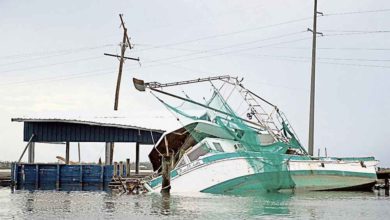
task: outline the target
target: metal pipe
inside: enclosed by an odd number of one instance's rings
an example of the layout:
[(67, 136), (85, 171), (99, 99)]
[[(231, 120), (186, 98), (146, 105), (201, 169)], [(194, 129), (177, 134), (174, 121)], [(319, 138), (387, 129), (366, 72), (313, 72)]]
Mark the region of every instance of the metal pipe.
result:
[(26, 151), (29, 146), (35, 135), (34, 133), (33, 133), (30, 138), (25, 148), (24, 149), (24, 150), (21, 155), (18, 161), (18, 163), (20, 163), (22, 158), (23, 158), (24, 155)]
[(259, 124), (242, 118), (232, 114), (228, 113), (225, 112), (211, 107), (195, 101), (185, 98), (169, 93), (165, 92), (164, 91), (152, 88), (149, 88), (153, 91), (155, 91), (163, 94), (169, 96), (171, 96), (178, 99), (189, 102), (193, 104), (195, 104), (203, 107), (217, 112), (234, 118), (237, 118), (246, 122), (254, 125), (259, 126), (259, 127), (264, 129), (264, 127), (263, 126)]

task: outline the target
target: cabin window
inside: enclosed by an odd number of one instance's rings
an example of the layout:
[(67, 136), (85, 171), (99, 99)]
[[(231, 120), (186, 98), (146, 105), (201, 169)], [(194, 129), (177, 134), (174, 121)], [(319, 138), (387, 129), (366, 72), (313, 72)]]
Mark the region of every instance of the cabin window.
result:
[(204, 144), (201, 145), (201, 146), (195, 149), (191, 152), (188, 155), (188, 159), (189, 157), (190, 161), (193, 161), (197, 159), (201, 156), (205, 155), (210, 152), (210, 149)]
[(244, 148), (243, 147), (243, 145), (239, 143), (235, 144), (234, 143), (234, 147), (236, 150)]
[(220, 152), (224, 152), (224, 151), (220, 143), (216, 142), (213, 142), (213, 144), (216, 150)]

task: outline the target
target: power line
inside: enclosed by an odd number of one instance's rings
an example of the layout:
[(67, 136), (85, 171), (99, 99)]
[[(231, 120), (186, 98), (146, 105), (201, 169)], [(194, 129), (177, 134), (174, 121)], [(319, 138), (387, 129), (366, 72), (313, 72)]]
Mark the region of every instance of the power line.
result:
[[(65, 80), (95, 76), (108, 74), (112, 74), (112, 71), (103, 72), (107, 70), (111, 70), (111, 68), (106, 68), (108, 69), (103, 69), (73, 74), (64, 75), (56, 77), (51, 77), (43, 78), (32, 80), (21, 81), (8, 83), (0, 84), (0, 87), (15, 85), (22, 85), (29, 84), (33, 82), (38, 83)], [(279, 56), (265, 55), (260, 55), (246, 54), (252, 57), (256, 56), (260, 56), (274, 58), (278, 58), (277, 60), (296, 62), (303, 62), (307, 63), (311, 60), (296, 60), (302, 58), (306, 59), (310, 57)], [(381, 68), (390, 68), (390, 66), (372, 65), (359, 64), (332, 62), (325, 62), (319, 61), (318, 63), (333, 65), (356, 66), (370, 67)], [(178, 65), (171, 63), (162, 63), (155, 65), (150, 65), (142, 66), (142, 68), (151, 68), (165, 65), (169, 65), (174, 67)], [(189, 59), (187, 60), (182, 60), (179, 62), (189, 61), (194, 59)], [(137, 68), (128, 68), (132, 70)], [(191, 69), (192, 68), (184, 67), (187, 69)], [(185, 68), (181, 66), (180, 68)]]
[(325, 37), (333, 36), (337, 36), (354, 35), (358, 35), (375, 34), (385, 34), (390, 33), (390, 31), (367, 31), (365, 32), (347, 32), (335, 34), (324, 34)]
[[(148, 50), (156, 48), (160, 48), (170, 46), (185, 44), (200, 41), (202, 41), (215, 38), (224, 37), (228, 36), (247, 32), (260, 30), (263, 29), (275, 27), (288, 24), (300, 22), (313, 19), (311, 18), (313, 17), (304, 17), (296, 19), (290, 20), (283, 22), (267, 25), (251, 28), (235, 31), (226, 33), (211, 35), (203, 37), (188, 40), (180, 41), (172, 43), (165, 44), (158, 46), (151, 46), (151, 47), (140, 50), (141, 51)], [(378, 10), (357, 11), (343, 12), (333, 13), (327, 14), (322, 15), (324, 16), (329, 16), (344, 15), (357, 14), (368, 13), (385, 12), (390, 11), (390, 9), (382, 9)]]
[[(303, 33), (302, 30), (301, 32), (297, 32), (288, 34), (281, 35), (274, 37), (272, 37), (255, 41), (253, 41), (237, 44), (206, 50), (204, 50), (197, 52), (187, 54), (176, 56), (164, 58), (149, 61), (149, 63), (151, 63), (163, 61), (168, 60), (185, 57), (195, 55), (212, 52), (243, 45), (251, 44), (263, 41), (276, 39), (278, 38), (295, 35), (299, 33)], [(291, 40), (264, 45), (259, 46), (255, 47), (247, 48), (236, 50), (226, 52), (218, 54), (212, 55), (210, 56), (217, 56), (231, 53), (243, 51), (247, 50), (251, 50), (269, 46), (290, 43), (305, 40), (310, 38), (307, 37)], [(211, 57), (209, 56), (211, 55), (207, 56), (205, 57)]]
[(172, 43), (164, 44), (157, 47), (151, 47), (140, 50), (138, 51), (143, 51), (157, 48), (170, 46), (179, 45), (195, 42), (211, 39), (229, 36), (247, 32), (270, 28), (284, 25), (288, 24), (295, 23), (311, 19), (311, 17), (305, 17), (303, 18), (295, 19), (283, 22), (267, 25), (251, 28), (235, 31), (226, 33), (211, 35), (203, 37), (188, 40), (180, 41)]
[(107, 45), (105, 45), (103, 46), (93, 47), (89, 48), (85, 48), (77, 50), (71, 50), (67, 52), (62, 52), (58, 54), (47, 55), (45, 56), (41, 56), (29, 59), (25, 59), (20, 61), (13, 62), (0, 64), (0, 66), (6, 66), (21, 63), (28, 62), (36, 60), (40, 60), (42, 59), (54, 57), (63, 56), (76, 53), (92, 50), (99, 49), (107, 47)]
[[(374, 59), (356, 58), (343, 58), (325, 57), (319, 57), (316, 59), (323, 60), (330, 60), (349, 61), (355, 61), (372, 62), (390, 62), (390, 59)], [(246, 55), (253, 56), (272, 57), (281, 58), (285, 58), (302, 59), (311, 59), (311, 57), (299, 56), (292, 56), (276, 55), (258, 54), (248, 54)]]
[[(112, 70), (112, 68), (105, 68), (103, 69), (94, 70), (90, 71), (86, 71), (78, 73), (62, 75), (58, 76), (48, 77), (44, 77), (31, 80), (25, 80), (13, 82), (3, 83), (0, 84), (0, 87), (9, 86), (19, 85), (23, 85), (33, 83), (37, 83), (54, 81), (61, 80), (77, 78), (80, 78), (95, 75), (99, 75), (111, 73), (113, 71), (107, 72), (108, 70)], [(104, 73), (99, 73), (99, 72), (103, 72)]]
[(7, 59), (14, 58), (19, 59), (17, 58), (32, 57), (42, 56), (60, 53), (75, 53), (80, 51), (91, 50), (102, 48), (106, 47), (115, 46), (114, 44), (106, 44), (104, 45), (94, 46), (82, 47), (69, 49), (57, 50), (42, 52), (44, 51), (38, 52), (24, 53), (11, 55), (5, 56), (0, 57), (0, 59)]
[(341, 32), (344, 33), (342, 32), (350, 33), (348, 32), (364, 33), (375, 33), (390, 32), (387, 30), (323, 30), (321, 31), (328, 32)]
[[(192, 52), (199, 51), (199, 50), (183, 48), (181, 48), (170, 46), (159, 45), (151, 44), (139, 43), (133, 44), (135, 46), (142, 46), (140, 47), (146, 46), (147, 48), (145, 49), (148, 49), (152, 47), (155, 49), (169, 49), (173, 50), (182, 51)], [(141, 51), (141, 53), (143, 49), (139, 50), (136, 51)]]
[(339, 65), (350, 66), (368, 67), (383, 68), (390, 68), (390, 66), (376, 65), (362, 64), (346, 63), (341, 63), (329, 62), (325, 62), (321, 61), (320, 63), (327, 64)]
[(96, 57), (91, 57), (79, 59), (62, 62), (49, 64), (48, 64), (32, 66), (23, 68), (12, 69), (10, 70), (0, 71), (0, 75), (2, 73), (15, 72), (13, 71), (26, 70), (35, 69), (44, 67), (53, 66), (59, 65), (72, 63), (84, 61), (99, 59), (103, 58), (103, 56), (97, 56), (99, 57), (94, 56)]
[[(317, 50), (319, 49), (320, 50), (365, 50), (382, 51), (386, 51), (390, 50), (390, 48), (368, 48), (350, 47), (318, 47)], [(307, 50), (312, 48), (306, 47), (270, 47), (268, 48), (279, 49), (286, 49), (303, 50)]]
[[(278, 58), (277, 60), (289, 61), (296, 62), (303, 62), (308, 63), (312, 61), (308, 60), (311, 58), (309, 57), (301, 57), (287, 56), (283, 56), (265, 55), (255, 55), (251, 54), (250, 56), (252, 57), (257, 56), (274, 58)], [(319, 61), (316, 63), (329, 64), (335, 65), (352, 66), (366, 67), (383, 68), (390, 68), (390, 66), (378, 65), (365, 64), (349, 63), (331, 62), (323, 61)], [(304, 60), (301, 59), (306, 59)]]
[(376, 10), (370, 10), (356, 11), (344, 12), (340, 12), (325, 14), (322, 16), (328, 16), (345, 15), (357, 14), (372, 13), (389, 12), (390, 12), (390, 9), (380, 9)]

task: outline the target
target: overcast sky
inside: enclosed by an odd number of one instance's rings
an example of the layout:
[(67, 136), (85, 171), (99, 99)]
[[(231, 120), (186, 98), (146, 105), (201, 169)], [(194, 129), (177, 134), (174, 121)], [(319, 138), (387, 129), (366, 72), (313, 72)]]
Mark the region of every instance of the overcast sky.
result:
[[(146, 120), (145, 127), (165, 128), (169, 129), (179, 126), (170, 113), (148, 93), (139, 93), (132, 87), (131, 78), (135, 77), (151, 81), (167, 82), (209, 76), (227, 74), (243, 77), (246, 86), (279, 106), (287, 115), (305, 146), (307, 145), (309, 103), (311, 36), (306, 30), (312, 26), (313, 0), (199, 1), (11, 1), (0, 0), (0, 160), (17, 160), (25, 145), (22, 139), (23, 123), (10, 122), (12, 117), (33, 116), (65, 117), (71, 115), (79, 115), (91, 117), (121, 115), (128, 121)], [(374, 156), (381, 161), (381, 166), (390, 166), (390, 113), (390, 2), (385, 0), (319, 0), (318, 10), (325, 14), (318, 18), (318, 31), (324, 33), (323, 37), (318, 36), (318, 45), (315, 135), (315, 148), (327, 149), (330, 156)], [(122, 38), (118, 13), (123, 14), (134, 49), (127, 52), (127, 56), (140, 57), (142, 65), (131, 61), (125, 63), (118, 114), (112, 111), (118, 64), (117, 58), (103, 56), (103, 53), (119, 53), (119, 43)], [(36, 148), (36, 161), (55, 161), (55, 156), (64, 154), (64, 146), (38, 144)], [(94, 161), (103, 156), (104, 144), (82, 144), (82, 161)], [(115, 155), (115, 161), (134, 155), (133, 144), (121, 144)], [(150, 147), (144, 147), (141, 157), (145, 160)], [(72, 147), (72, 159), (76, 159), (76, 149)], [(198, 93), (199, 91), (191, 89), (187, 93)]]

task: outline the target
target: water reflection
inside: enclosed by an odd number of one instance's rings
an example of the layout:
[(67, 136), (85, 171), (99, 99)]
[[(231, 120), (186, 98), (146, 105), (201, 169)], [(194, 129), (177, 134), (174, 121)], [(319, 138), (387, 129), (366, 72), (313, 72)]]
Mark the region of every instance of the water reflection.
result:
[(298, 193), (286, 192), (255, 194), (227, 195), (216, 195), (203, 193), (193, 194), (162, 194), (158, 193), (138, 195), (124, 195), (108, 192), (75, 192), (53, 191), (28, 191), (18, 190), (13, 193), (8, 189), (0, 189), (0, 219), (14, 218), (19, 219), (31, 218), (48, 219), (64, 219), (75, 218), (79, 219), (126, 218), (138, 219), (142, 217), (160, 219), (185, 219), (248, 219), (257, 217), (262, 218), (297, 218), (302, 219), (325, 218), (338, 218), (342, 217), (346, 219), (366, 217), (383, 218), (390, 215), (390, 210), (382, 207), (390, 207), (390, 198), (383, 196), (378, 197), (376, 193), (315, 192), (311, 193)]
[(34, 200), (35, 194), (33, 193), (29, 193), (27, 197), (25, 207), (26, 207), (26, 211), (29, 212), (33, 212), (34, 208), (34, 203), (35, 205)]
[(169, 215), (170, 213), (170, 209), (171, 197), (169, 193), (164, 192), (160, 194), (162, 195), (161, 198), (161, 214), (164, 215)]

